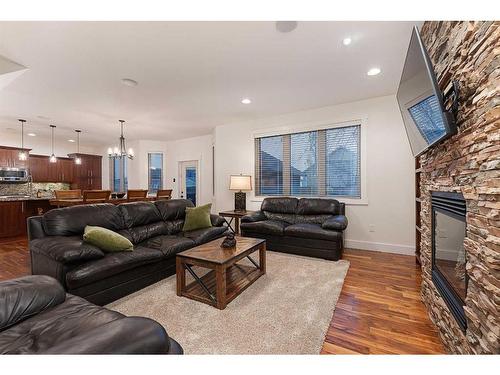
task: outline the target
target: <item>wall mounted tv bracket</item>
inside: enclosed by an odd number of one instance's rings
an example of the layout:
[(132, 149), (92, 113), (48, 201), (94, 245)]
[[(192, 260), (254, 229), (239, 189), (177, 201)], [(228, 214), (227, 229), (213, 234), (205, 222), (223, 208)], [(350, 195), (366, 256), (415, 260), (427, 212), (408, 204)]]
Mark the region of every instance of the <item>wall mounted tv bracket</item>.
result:
[(445, 89), (443, 93), (443, 104), (447, 110), (445, 114), (450, 124), (456, 125), (457, 114), (458, 110), (459, 88), (459, 84), (457, 80), (453, 80)]

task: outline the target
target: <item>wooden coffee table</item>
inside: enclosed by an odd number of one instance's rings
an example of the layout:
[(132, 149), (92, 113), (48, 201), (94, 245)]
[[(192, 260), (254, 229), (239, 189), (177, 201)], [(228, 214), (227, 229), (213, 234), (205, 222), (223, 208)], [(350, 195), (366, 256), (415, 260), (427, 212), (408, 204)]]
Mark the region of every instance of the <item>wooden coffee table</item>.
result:
[[(219, 246), (225, 238), (218, 239), (177, 254), (176, 263), (177, 289), (177, 295), (182, 296), (205, 303), (223, 310), (228, 304), (261, 276), (266, 273), (266, 240), (243, 237), (236, 237), (237, 245), (230, 249), (224, 249)], [(212, 270), (199, 278), (191, 266), (198, 266)], [(186, 270), (192, 275), (195, 280), (186, 286)], [(259, 250), (259, 264), (249, 255)], [(236, 263), (245, 258), (249, 259), (252, 265), (247, 265)]]

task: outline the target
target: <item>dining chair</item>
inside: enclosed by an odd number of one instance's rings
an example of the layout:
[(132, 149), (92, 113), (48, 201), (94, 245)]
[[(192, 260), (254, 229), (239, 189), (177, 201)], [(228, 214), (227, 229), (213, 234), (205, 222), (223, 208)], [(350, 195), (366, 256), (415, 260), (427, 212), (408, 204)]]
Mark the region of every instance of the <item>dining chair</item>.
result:
[(172, 191), (172, 189), (165, 189), (163, 190), (158, 190), (156, 195), (156, 199), (159, 200), (166, 200), (171, 199)]
[(110, 198), (111, 191), (109, 190), (84, 190), (83, 193), (83, 203), (102, 203), (107, 202)]
[(63, 199), (81, 199), (82, 197), (82, 193), (81, 189), (76, 189), (72, 190), (56, 190), (54, 191), (56, 199), (58, 200)]
[(140, 189), (130, 189), (132, 190), (127, 190), (127, 200), (130, 201), (138, 201), (145, 200), (145, 199), (147, 196), (148, 190)]

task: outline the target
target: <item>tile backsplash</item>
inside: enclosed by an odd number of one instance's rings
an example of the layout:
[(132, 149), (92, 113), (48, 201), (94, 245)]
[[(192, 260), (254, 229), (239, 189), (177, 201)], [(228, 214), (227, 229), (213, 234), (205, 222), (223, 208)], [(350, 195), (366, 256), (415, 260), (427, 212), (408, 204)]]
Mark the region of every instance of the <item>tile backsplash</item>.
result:
[(31, 191), (28, 183), (17, 184), (9, 183), (0, 183), (0, 196), (5, 195), (36, 195), (37, 190), (41, 190), (43, 196), (50, 196), (50, 197), (54, 195), (53, 190), (69, 190), (71, 186), (67, 183), (32, 183)]

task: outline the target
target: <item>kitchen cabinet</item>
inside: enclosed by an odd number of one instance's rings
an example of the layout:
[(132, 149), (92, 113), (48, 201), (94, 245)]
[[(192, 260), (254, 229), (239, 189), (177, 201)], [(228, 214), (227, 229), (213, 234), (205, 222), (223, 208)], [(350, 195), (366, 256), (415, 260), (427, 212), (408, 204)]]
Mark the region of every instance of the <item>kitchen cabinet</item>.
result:
[[(28, 167), (28, 161), (19, 160), (19, 152), (24, 149), (4, 146), (0, 146), (0, 167), (23, 168)], [(29, 153), (30, 149), (25, 149), (23, 150)]]
[(73, 183), (74, 181), (74, 166), (75, 168), (74, 160), (69, 158), (58, 158), (58, 160), (56, 164), (57, 166), (57, 177), (59, 182)]
[(71, 188), (85, 190), (98, 190), (102, 189), (102, 157), (98, 155), (80, 154), (69, 154), (68, 157), (73, 158), (80, 157), (82, 162), (81, 165), (75, 165), (74, 172), (74, 180)]
[(0, 201), (0, 238), (21, 236), (26, 233), (25, 203), (25, 201)]

